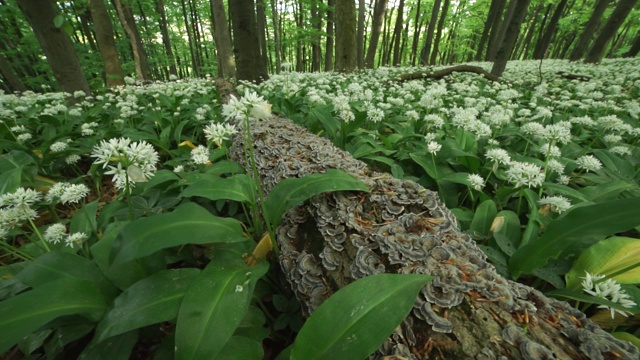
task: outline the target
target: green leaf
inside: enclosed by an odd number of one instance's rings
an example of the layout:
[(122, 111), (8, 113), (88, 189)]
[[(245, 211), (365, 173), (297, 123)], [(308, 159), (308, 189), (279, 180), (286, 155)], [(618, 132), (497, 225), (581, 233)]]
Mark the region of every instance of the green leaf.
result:
[(412, 309), (416, 296), (426, 283), (431, 280), (431, 276), (412, 274), (377, 274), (363, 278), (348, 285), (335, 293), (312, 314), (303, 326), (295, 340), (291, 354), (291, 360), (326, 359), (363, 359), (375, 351)]
[(330, 170), (321, 174), (312, 174), (299, 178), (291, 178), (283, 180), (274, 187), (265, 201), (265, 207), (267, 211), (269, 219), (273, 227), (277, 227), (282, 220), (282, 216), (292, 207), (320, 193), (332, 191), (369, 191), (368, 187), (363, 183), (345, 172), (340, 170)]
[(640, 283), (640, 239), (625, 237), (613, 237), (599, 241), (590, 247), (580, 255), (573, 265), (571, 269), (565, 276), (568, 288), (576, 289), (580, 288), (581, 278), (585, 277), (585, 271), (593, 274), (609, 276), (617, 274), (611, 278), (620, 283), (627, 284), (636, 284)]
[(224, 355), (224, 360), (260, 360), (264, 358), (264, 352), (261, 343), (246, 337), (240, 336), (232, 336), (225, 345), (220, 353)]
[(246, 174), (239, 174), (226, 178), (222, 178), (219, 176), (204, 174), (210, 176), (204, 176), (182, 191), (180, 196), (183, 197), (197, 196), (212, 200), (226, 199), (231, 200), (248, 203), (255, 203), (253, 192), (251, 185), (251, 180)]
[(99, 341), (142, 327), (166, 321), (174, 320), (177, 316), (181, 301), (187, 288), (199, 273), (200, 269), (190, 268), (166, 270), (157, 273), (134, 284), (115, 299), (113, 308), (109, 310), (97, 327), (95, 338)]
[(629, 198), (618, 200), (571, 208), (560, 217), (549, 224), (545, 232), (538, 238), (531, 241), (517, 250), (510, 260), (509, 266), (512, 274), (516, 278), (523, 273), (529, 273), (535, 269), (544, 265), (549, 259), (557, 257), (568, 249), (577, 248), (588, 246), (608, 235), (628, 230), (640, 224), (640, 198)]
[(238, 256), (231, 259), (213, 259), (202, 272), (191, 284), (187, 290), (178, 314), (175, 342), (176, 360), (216, 358), (217, 354), (223, 349), (244, 317), (249, 305), (256, 281), (268, 271), (268, 264), (260, 261), (255, 267), (250, 267), (245, 264), (242, 258)]
[(156, 215), (151, 217), (139, 219), (125, 226), (119, 236), (120, 248), (116, 247), (112, 250), (115, 254), (114, 265), (146, 256), (163, 249), (188, 244), (197, 244), (246, 241), (242, 234), (241, 224), (235, 219), (216, 217), (202, 207), (194, 203), (187, 203), (180, 206), (170, 213)]
[(565, 185), (547, 182), (543, 183), (543, 188), (547, 189), (552, 191), (554, 195), (557, 194), (563, 195), (567, 197), (574, 202), (587, 202), (591, 200), (581, 192)]
[(69, 315), (81, 315), (94, 322), (99, 320), (108, 306), (103, 296), (95, 285), (85, 280), (63, 278), (48, 283), (9, 299), (0, 302), (0, 353), (4, 353), (19, 340), (51, 321), (59, 317)]
[(623, 192), (629, 190), (638, 189), (638, 184), (629, 181), (619, 180), (611, 180), (604, 183), (593, 186), (586, 187), (580, 190), (580, 192), (593, 201), (598, 202), (614, 200)]
[(605, 305), (605, 306), (623, 311), (630, 311), (621, 305), (602, 298), (590, 295), (577, 291), (565, 288), (563, 289), (557, 289), (545, 292), (545, 295), (556, 298), (561, 298), (574, 300), (586, 303), (601, 305)]
[(98, 359), (121, 360), (129, 360), (132, 356), (131, 352), (138, 339), (138, 331), (132, 331), (111, 338), (101, 342), (95, 342), (95, 340), (87, 346), (79, 356), (77, 360), (91, 360)]
[(55, 16), (53, 21), (55, 28), (60, 28), (63, 24), (65, 20), (65, 19), (63, 14), (59, 14)]
[(495, 202), (489, 199), (484, 201), (480, 204), (476, 210), (474, 217), (471, 223), (470, 229), (474, 235), (478, 235), (484, 237), (488, 237), (493, 222), (496, 217), (497, 213), (497, 208)]
[(71, 253), (63, 252), (50, 252), (42, 255), (32, 262), (15, 277), (22, 282), (34, 288), (37, 288), (49, 283), (60, 279), (81, 280), (85, 280), (94, 284), (103, 293), (106, 298), (111, 299), (116, 296), (117, 291), (111, 282), (107, 280), (98, 267), (96, 263), (85, 258)]
[(100, 201), (96, 200), (95, 201), (88, 203), (83, 206), (79, 210), (75, 212), (71, 220), (70, 228), (70, 232), (82, 232), (88, 234), (92, 234), (97, 233), (97, 219), (96, 215), (98, 210), (99, 202)]

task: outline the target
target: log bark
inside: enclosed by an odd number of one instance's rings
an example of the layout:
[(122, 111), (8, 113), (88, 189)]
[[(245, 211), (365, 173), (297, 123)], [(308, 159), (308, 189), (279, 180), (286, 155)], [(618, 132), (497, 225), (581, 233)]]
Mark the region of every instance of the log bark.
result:
[(400, 81), (406, 81), (420, 79), (431, 79), (438, 80), (443, 78), (455, 72), (469, 72), (479, 74), (492, 81), (499, 81), (499, 77), (492, 74), (480, 67), (468, 65), (458, 65), (431, 72), (426, 72), (422, 71), (406, 74), (400, 75)]
[[(307, 316), (334, 292), (359, 278), (381, 272), (431, 274), (435, 279), (422, 289), (410, 314), (370, 359), (380, 359), (393, 354), (395, 359), (632, 359), (638, 357), (638, 349), (628, 342), (617, 340), (568, 304), (545, 296), (537, 290), (501, 277), (472, 239), (459, 230), (456, 219), (438, 198), (437, 194), (412, 181), (395, 179), (391, 175), (372, 171), (362, 162), (332, 145), (330, 141), (314, 135), (284, 117), (273, 118), (251, 122), (251, 133), (259, 178), (265, 195), (281, 180), (334, 169), (346, 171), (369, 186), (369, 193), (345, 192), (326, 193), (314, 197), (304, 204), (289, 211), (277, 231), (277, 241), (280, 248), (280, 264)], [(242, 134), (238, 134), (230, 150), (231, 158), (246, 166)]]

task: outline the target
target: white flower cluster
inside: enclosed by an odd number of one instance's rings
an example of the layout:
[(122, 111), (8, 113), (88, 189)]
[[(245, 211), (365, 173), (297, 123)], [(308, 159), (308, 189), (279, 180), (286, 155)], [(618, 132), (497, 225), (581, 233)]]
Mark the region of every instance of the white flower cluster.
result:
[(597, 158), (592, 155), (586, 155), (579, 157), (576, 161), (576, 163), (577, 167), (582, 169), (586, 171), (587, 172), (592, 171), (596, 171), (602, 168), (602, 164)]
[[(119, 139), (102, 140), (101, 143), (95, 146), (90, 156), (96, 158), (94, 164), (102, 164), (103, 169), (108, 167), (110, 170), (104, 173), (108, 175), (113, 175), (113, 181), (118, 189), (126, 189), (127, 181), (132, 188), (135, 182), (145, 182), (155, 174), (156, 170), (156, 165), (159, 160), (159, 155), (151, 145), (145, 141), (133, 142), (128, 138), (117, 138)], [(116, 166), (109, 165), (114, 162)]]
[(74, 184), (63, 182), (58, 182), (51, 187), (47, 193), (45, 198), (48, 202), (52, 203), (59, 202), (63, 204), (76, 203), (80, 202), (83, 199), (89, 194), (89, 189), (86, 185), (82, 184)]
[(84, 241), (88, 238), (87, 234), (80, 232), (72, 233), (67, 235), (65, 225), (58, 223), (56, 223), (49, 226), (45, 231), (43, 235), (44, 239), (48, 242), (53, 244), (57, 244), (64, 240), (65, 245), (69, 247), (81, 246)]
[(232, 95), (228, 103), (222, 106), (222, 113), (226, 120), (230, 120), (245, 119), (243, 118), (264, 119), (271, 116), (271, 105), (266, 102), (263, 98), (252, 91), (246, 90), (243, 96), (239, 99)]
[[(585, 292), (593, 296), (608, 300), (612, 302), (617, 303), (626, 308), (632, 308), (637, 305), (631, 298), (631, 296), (624, 291), (619, 283), (612, 279), (608, 279), (604, 281), (599, 281), (606, 277), (603, 275), (591, 274), (585, 271), (586, 275), (581, 284)], [(601, 305), (597, 308), (609, 309), (611, 313), (611, 317), (614, 318), (616, 312), (626, 317), (627, 316), (626, 312), (617, 309), (611, 308), (605, 305)]]
[(530, 163), (513, 161), (509, 165), (509, 169), (506, 169), (507, 181), (514, 185), (516, 188), (524, 186), (531, 188), (541, 186), (544, 181), (545, 177), (543, 170), (539, 166)]
[(560, 214), (567, 210), (572, 206), (570, 200), (565, 197), (561, 196), (546, 196), (538, 201), (539, 205), (548, 206), (550, 210), (559, 214)]
[(213, 142), (218, 146), (220, 146), (224, 140), (229, 140), (237, 131), (235, 125), (229, 124), (224, 124), (216, 123), (212, 121), (204, 127), (204, 132), (206, 139)]
[(31, 207), (42, 199), (42, 193), (32, 189), (19, 188), (11, 193), (6, 193), (0, 196), (0, 240), (7, 236), (10, 230), (26, 221), (34, 220), (38, 216), (36, 211)]
[(210, 163), (209, 156), (210, 158), (210, 153), (209, 149), (205, 146), (201, 145), (198, 145), (198, 146), (191, 150), (191, 159), (193, 163), (198, 164), (205, 165)]

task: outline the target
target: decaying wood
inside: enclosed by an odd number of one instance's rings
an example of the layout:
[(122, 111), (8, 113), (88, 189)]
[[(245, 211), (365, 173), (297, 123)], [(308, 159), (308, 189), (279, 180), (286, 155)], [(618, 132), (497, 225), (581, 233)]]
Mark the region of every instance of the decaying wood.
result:
[(430, 79), (439, 80), (455, 72), (469, 72), (479, 74), (483, 76), (487, 79), (493, 81), (499, 81), (499, 77), (492, 74), (480, 67), (468, 65), (459, 65), (450, 67), (431, 72), (421, 71), (408, 74), (404, 74), (400, 76), (400, 81), (406, 81), (420, 79)]
[[(388, 174), (371, 171), (364, 163), (332, 145), (330, 141), (314, 135), (283, 117), (252, 121), (251, 130), (256, 165), (265, 196), (281, 180), (334, 169), (346, 171), (369, 186), (371, 192), (338, 192), (321, 194), (288, 212), (277, 232), (281, 266), (307, 316), (337, 290), (360, 278), (377, 273), (417, 273), (433, 275), (433, 279), (418, 295), (412, 312), (371, 358), (378, 359), (388, 356), (399, 359), (634, 359), (638, 357), (638, 349), (629, 343), (613, 337), (566, 303), (545, 296), (535, 289), (506, 279), (499, 275), (473, 240), (459, 230), (455, 217), (439, 200), (437, 194), (412, 181), (396, 179)], [(231, 159), (245, 164), (244, 136), (237, 135), (230, 150)]]
[(592, 77), (587, 75), (577, 74), (568, 73), (563, 71), (558, 71), (560, 72), (555, 73), (560, 76), (571, 80), (588, 81), (592, 79)]

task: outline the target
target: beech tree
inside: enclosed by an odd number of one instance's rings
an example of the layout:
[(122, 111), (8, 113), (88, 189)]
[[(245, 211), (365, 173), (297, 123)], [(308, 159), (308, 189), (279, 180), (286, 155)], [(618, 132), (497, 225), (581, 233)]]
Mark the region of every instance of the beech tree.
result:
[(586, 51), (600, 21), (611, 0), (597, 0), (592, 13), (589, 19), (585, 25), (581, 34), (569, 57), (569, 60), (576, 61), (583, 57)]
[(365, 60), (365, 67), (370, 68), (374, 67), (375, 56), (377, 49), (381, 31), (382, 26), (385, 17), (388, 0), (376, 0), (375, 3), (372, 24), (372, 29), (370, 37), (369, 44)]
[(214, 33), (217, 55), (217, 62), (223, 78), (234, 78), (236, 74), (236, 69), (234, 59), (232, 53), (231, 40), (228, 28), (228, 24), (225, 11), (224, 5), (222, 0), (210, 0), (211, 11), (212, 15), (212, 21), (214, 29)]
[(146, 54), (142, 42), (131, 7), (127, 0), (112, 0), (117, 11), (119, 19), (130, 41), (135, 66), (137, 80), (151, 80), (151, 73)]
[(262, 61), (260, 54), (258, 35), (255, 12), (255, 5), (253, 0), (234, 0), (229, 3), (229, 10), (232, 23), (233, 35), (234, 52), (236, 63), (236, 78), (239, 80), (245, 80), (260, 83), (268, 78), (267, 66)]
[(105, 5), (104, 0), (89, 0), (88, 4), (94, 26), (98, 47), (104, 63), (105, 69), (105, 80), (107, 87), (124, 85), (124, 76), (122, 67), (118, 55), (114, 39), (113, 27)]
[(509, 24), (506, 28), (506, 34), (504, 34), (504, 39), (497, 53), (491, 72), (494, 76), (501, 76), (505, 69), (508, 61), (510, 57), (520, 30), (520, 27), (525, 15), (531, 0), (511, 0), (511, 2), (515, 4), (513, 8), (513, 15), (510, 20)]
[(600, 62), (603, 57), (605, 49), (607, 45), (613, 37), (618, 29), (622, 24), (637, 2), (637, 0), (619, 0), (614, 10), (598, 35), (586, 56), (584, 62), (587, 63), (595, 63)]
[(356, 34), (356, 17), (355, 2), (352, 0), (336, 0), (335, 10), (336, 20), (336, 34), (340, 34), (336, 38), (336, 71), (347, 72), (355, 70), (357, 65)]
[(72, 42), (68, 35), (65, 33), (61, 27), (56, 27), (55, 24), (58, 13), (54, 3), (50, 0), (18, 0), (17, 3), (32, 28), (52, 70), (55, 77), (62, 91), (68, 92), (72, 93), (79, 90), (83, 91), (88, 94), (91, 93), (88, 82), (82, 70)]

